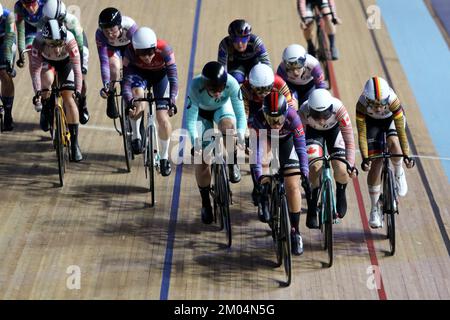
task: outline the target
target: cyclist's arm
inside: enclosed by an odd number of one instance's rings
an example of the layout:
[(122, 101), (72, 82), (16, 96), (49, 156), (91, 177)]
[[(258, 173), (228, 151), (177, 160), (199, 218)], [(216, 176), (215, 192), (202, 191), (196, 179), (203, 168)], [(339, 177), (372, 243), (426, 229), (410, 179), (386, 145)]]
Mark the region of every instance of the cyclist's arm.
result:
[(355, 165), (355, 145), (352, 125), (351, 122), (350, 117), (344, 105), (342, 105), (338, 110), (336, 115), (338, 120), (340, 129), (345, 143), (346, 153), (346, 160), (350, 163), (351, 167)]
[(134, 22), (130, 28), (128, 29), (127, 34), (127, 39), (132, 39), (133, 34), (137, 31), (138, 27), (138, 25), (133, 21)]
[(245, 110), (243, 101), (242, 92), (238, 83), (233, 77), (229, 76), (228, 85), (230, 85), (230, 97), (233, 108), (236, 118), (236, 125), (238, 140), (241, 144), (244, 140), (247, 124)]
[(320, 64), (319, 61), (314, 58), (315, 61), (312, 64), (311, 74), (313, 77), (316, 90), (317, 89), (321, 88), (326, 89), (327, 86), (326, 86), (324, 73)]
[(74, 15), (70, 14), (67, 14), (65, 19), (65, 23), (68, 30), (72, 32), (74, 36), (78, 46), (80, 52), (80, 56), (83, 57), (84, 40), (83, 33), (83, 28), (82, 28), (78, 18)]
[(258, 61), (271, 67), (272, 67), (271, 64), (269, 54), (264, 45), (261, 38), (253, 35), (250, 36), (252, 37), (256, 37), (255, 42), (255, 49), (257, 53), (257, 59)]
[(306, 0), (297, 0), (297, 10), (298, 14), (302, 21), (304, 21), (304, 18), (306, 14)]
[(132, 90), (132, 76), (135, 70), (134, 69), (133, 65), (131, 64), (132, 56), (131, 52), (129, 48), (126, 49), (123, 59), (123, 81), (122, 94), (125, 102), (130, 103), (133, 97)]
[(37, 46), (37, 41), (36, 38), (33, 42), (31, 54), (31, 59), (30, 63), (31, 67), (31, 75), (32, 83), (35, 93), (41, 90), (42, 89), (41, 82), (41, 74), (43, 58), (42, 59), (41, 51), (38, 45)]
[(288, 105), (296, 110), (298, 109), (298, 108), (294, 102), (294, 99), (286, 83), (280, 76), (276, 75), (275, 74), (274, 87), (274, 88), (278, 90), (279, 93), (285, 96)]
[(4, 50), (3, 54), (5, 58), (5, 59), (12, 67), (13, 59), (13, 55), (12, 48), (16, 40), (15, 23), (14, 17), (11, 12), (7, 18), (5, 22), (5, 28), (4, 45), (3, 43)]
[(244, 107), (247, 119), (249, 118), (250, 106), (250, 101), (252, 96), (251, 92), (251, 88), (248, 87), (248, 83), (247, 82), (243, 82), (245, 83), (241, 85), (241, 89), (243, 98)]
[(69, 54), (72, 64), (73, 72), (74, 70), (75, 86), (76, 92), (77, 92), (81, 93), (82, 89), (82, 81), (81, 60), (80, 51), (79, 51), (77, 43), (73, 37), (66, 45), (66, 49)]
[(20, 2), (18, 1), (15, 6), (14, 12), (15, 10), (16, 23), (18, 42), (18, 48), (19, 52), (21, 52), (26, 49), (25, 48), (25, 21), (20, 8)]
[(220, 42), (218, 50), (218, 56), (217, 61), (222, 64), (225, 68), (225, 70), (227, 70), (228, 54), (228, 47), (226, 41), (227, 38), (225, 38)]
[(192, 146), (195, 146), (195, 142), (198, 137), (197, 126), (198, 116), (199, 110), (199, 106), (193, 93), (192, 90), (191, 90), (187, 98), (186, 117), (186, 127), (189, 133), (191, 140)]
[(167, 70), (167, 75), (170, 86), (170, 98), (174, 101), (178, 95), (178, 78), (177, 67), (173, 50), (167, 43), (163, 48), (163, 56)]
[(365, 108), (359, 101), (356, 106), (356, 119), (358, 135), (359, 148), (360, 148), (361, 155), (363, 159), (367, 159), (368, 157), (368, 152), (367, 131)]
[(105, 38), (100, 29), (98, 29), (96, 33), (96, 43), (100, 60), (101, 74), (103, 85), (110, 82), (110, 68), (109, 61), (107, 44)]
[(398, 98), (398, 96), (390, 105), (389, 107), (391, 112), (392, 112), (395, 125), (397, 133), (400, 143), (403, 154), (409, 156), (409, 147), (406, 133), (405, 126), (406, 120), (404, 115), (403, 108)]
[(300, 118), (297, 114), (294, 109), (289, 109), (288, 113), (288, 117), (291, 116), (293, 117), (293, 121), (291, 123), (293, 135), (294, 146), (298, 157), (300, 162), (300, 168), (302, 173), (307, 177), (309, 177), (309, 170), (308, 157), (306, 151), (306, 142), (305, 135), (302, 122), (301, 122)]

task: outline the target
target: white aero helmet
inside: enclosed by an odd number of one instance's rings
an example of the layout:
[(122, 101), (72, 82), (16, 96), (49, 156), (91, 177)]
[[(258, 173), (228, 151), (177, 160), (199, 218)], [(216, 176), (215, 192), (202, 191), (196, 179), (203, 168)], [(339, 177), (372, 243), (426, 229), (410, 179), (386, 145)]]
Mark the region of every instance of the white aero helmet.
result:
[(287, 68), (300, 68), (304, 67), (306, 60), (306, 51), (304, 47), (300, 45), (296, 44), (292, 44), (287, 47), (284, 50), (282, 55), (282, 59), (284, 63)]
[(4, 10), (3, 11), (3, 7), (0, 2), (0, 22), (3, 18)]
[(326, 119), (330, 118), (333, 112), (333, 98), (331, 94), (328, 90), (324, 89), (315, 89), (310, 95), (308, 99), (309, 112), (313, 119), (317, 119), (321, 118)]
[(157, 42), (157, 38), (155, 32), (151, 29), (147, 27), (140, 27), (134, 34), (132, 38), (132, 44), (134, 49), (137, 50), (156, 48)]
[(389, 103), (390, 91), (390, 87), (384, 79), (380, 77), (373, 77), (367, 81), (365, 85), (363, 94), (366, 100), (369, 105), (380, 105), (384, 106)]
[(266, 92), (271, 90), (273, 86), (275, 77), (272, 68), (266, 64), (258, 63), (251, 70), (249, 74), (249, 81), (251, 86), (257, 91), (262, 91)]
[(65, 4), (60, 0), (48, 0), (45, 4), (43, 8), (43, 16), (49, 19), (53, 19), (64, 20), (66, 16), (67, 13)]

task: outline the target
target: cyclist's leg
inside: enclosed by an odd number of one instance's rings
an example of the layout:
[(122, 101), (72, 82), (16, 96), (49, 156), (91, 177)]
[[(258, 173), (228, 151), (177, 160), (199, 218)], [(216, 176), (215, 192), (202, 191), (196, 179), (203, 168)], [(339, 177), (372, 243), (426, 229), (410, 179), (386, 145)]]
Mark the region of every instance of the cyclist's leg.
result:
[[(4, 123), (4, 127), (5, 131), (10, 131), (14, 128), (13, 124), (12, 111), (14, 100), (14, 96), (15, 92), (14, 83), (12, 78), (6, 71), (7, 66), (10, 62), (6, 60), (4, 55), (6, 43), (5, 42), (1, 45), (0, 52), (0, 74), (1, 90), (1, 94), (0, 98), (3, 104), (5, 113)], [(12, 50), (13, 58), (11, 62), (14, 65), (14, 58), (16, 49), (16, 45), (14, 42), (12, 45)]]
[[(108, 52), (110, 72), (110, 78), (111, 82), (115, 81), (119, 81), (121, 77), (122, 59), (120, 48), (115, 48), (109, 47)], [(115, 98), (113, 93), (115, 92), (114, 88), (110, 88), (112, 91), (112, 93), (108, 95), (107, 104), (107, 108), (106, 112), (108, 117), (112, 119), (116, 119), (119, 116), (117, 107), (115, 103)]]
[[(343, 218), (347, 211), (346, 190), (347, 184), (349, 180), (349, 176), (347, 172), (347, 166), (343, 163), (339, 161), (332, 161), (332, 164), (335, 182), (336, 182), (336, 210), (339, 218)], [(345, 159), (346, 155), (345, 142), (343, 138), (342, 133), (339, 128), (339, 124), (334, 127), (326, 132), (326, 138), (328, 150), (331, 155), (340, 157)]]
[(320, 9), (324, 17), (325, 32), (327, 33), (329, 41), (330, 46), (330, 50), (332, 55), (333, 60), (337, 60), (338, 58), (338, 51), (335, 45), (335, 38), (336, 28), (332, 21), (333, 16), (331, 10), (328, 0), (321, 0), (321, 4)]
[(83, 85), (80, 99), (79, 103), (80, 123), (85, 124), (89, 121), (89, 114), (87, 104), (87, 88), (86, 79), (88, 71), (89, 50), (87, 38), (85, 33), (83, 30), (83, 42), (84, 46), (82, 51), (83, 55), (81, 58), (82, 65)]
[(316, 49), (313, 42), (314, 20), (314, 8), (311, 2), (312, 1), (307, 1), (306, 6), (306, 10), (304, 18), (304, 22), (306, 26), (306, 27), (303, 31), (303, 33), (304, 37), (307, 42), (307, 52), (311, 55), (315, 56), (316, 54)]
[[(382, 214), (379, 210), (378, 202), (381, 192), (381, 173), (383, 164), (382, 159), (377, 159), (372, 162), (370, 170), (369, 170), (367, 179), (369, 195), (371, 200), (371, 207), (369, 223), (372, 228), (378, 228), (382, 226)], [(367, 126), (367, 136), (369, 157), (382, 153), (382, 144), (384, 128), (385, 126), (383, 120), (368, 119), (366, 120)]]
[[(50, 92), (48, 91), (42, 93), (42, 99), (41, 97), (42, 106), (42, 110), (40, 116), (40, 126), (43, 131), (49, 131), (49, 124), (52, 120), (52, 114), (51, 105), (49, 104)], [(55, 69), (46, 62), (42, 63), (41, 80), (41, 89), (51, 89), (53, 83), (55, 78)]]
[(228, 100), (225, 104), (214, 113), (214, 121), (217, 123), (219, 131), (223, 134), (227, 158), (227, 162), (229, 170), (229, 179), (231, 183), (238, 183), (241, 179), (240, 169), (237, 163), (237, 158), (236, 141), (234, 137), (235, 132), (235, 128), (236, 118), (230, 100)]
[[(322, 167), (322, 163), (323, 162), (319, 161), (310, 166), (309, 179), (311, 183), (312, 191), (312, 198), (310, 202), (309, 200), (306, 222), (306, 226), (309, 228), (318, 228), (317, 213), (317, 204), (320, 188), (320, 179)], [(306, 130), (306, 146), (309, 161), (314, 159), (323, 155), (323, 147), (324, 139), (321, 131), (316, 130), (308, 126)]]
[[(139, 154), (143, 152), (143, 141), (145, 132), (142, 131), (143, 125), (143, 119), (144, 111), (146, 106), (146, 102), (138, 102), (134, 104), (134, 108), (130, 110), (129, 117), (130, 115), (130, 122), (132, 130), (132, 149), (134, 154)], [(143, 98), (145, 94), (145, 89), (147, 86), (147, 80), (136, 74), (129, 77), (131, 82), (132, 94), (134, 99)]]
[[(204, 161), (205, 159), (205, 154), (203, 154), (202, 160), (202, 164), (195, 164), (195, 173), (196, 181), (198, 186), (202, 201), (201, 217), (203, 224), (211, 224), (213, 220), (213, 215), (210, 197), (211, 182), (211, 178), (210, 165)], [(205, 131), (210, 133), (213, 129), (213, 119), (204, 119), (200, 117), (197, 119), (202, 123), (201, 136), (203, 141), (202, 146), (203, 150), (208, 147), (210, 141), (205, 141)]]
[(228, 69), (228, 73), (234, 77), (238, 82), (240, 84), (241, 84), (245, 81), (246, 75), (246, 69), (244, 65), (239, 61), (231, 62), (229, 62)]
[[(403, 158), (391, 158), (391, 163), (393, 164), (394, 170), (395, 182), (398, 194), (403, 197), (406, 196), (408, 189), (405, 173), (403, 166)], [(403, 154), (400, 144), (395, 126), (393, 119), (387, 131), (387, 137), (388, 149), (391, 153), (396, 154)]]
[(65, 61), (56, 67), (56, 72), (58, 72), (58, 76), (61, 89), (61, 93), (63, 100), (65, 113), (70, 133), (71, 147), (71, 160), (77, 162), (81, 161), (83, 159), (78, 140), (79, 115), (78, 108), (74, 98), (75, 81), (75, 77), (72, 65), (69, 61)]
[[(162, 176), (169, 176), (171, 172), (171, 166), (169, 160), (169, 153), (170, 139), (172, 132), (172, 127), (169, 118), (169, 102), (161, 100), (156, 102), (156, 117), (158, 124), (158, 134), (160, 149), (160, 155), (161, 157), (160, 162), (161, 172)], [(170, 98), (170, 88), (168, 79), (165, 73), (162, 78), (159, 75), (156, 83), (153, 87), (153, 91), (155, 98)]]

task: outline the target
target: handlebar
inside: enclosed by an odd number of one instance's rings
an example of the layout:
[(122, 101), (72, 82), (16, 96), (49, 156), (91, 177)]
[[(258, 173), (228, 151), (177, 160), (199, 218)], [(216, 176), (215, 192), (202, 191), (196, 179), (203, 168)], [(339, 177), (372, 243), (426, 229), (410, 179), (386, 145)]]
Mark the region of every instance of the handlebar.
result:
[(395, 158), (403, 158), (406, 156), (402, 154), (396, 154), (386, 153), (384, 152), (378, 155), (372, 156), (371, 156), (367, 159), (372, 160), (378, 159)]
[(336, 160), (341, 162), (345, 164), (347, 168), (347, 172), (350, 173), (354, 171), (356, 171), (356, 175), (360, 174), (359, 173), (358, 169), (350, 164), (346, 159), (341, 157), (333, 156), (327, 155), (329, 156), (323, 156), (315, 158), (309, 162), (309, 164), (310, 166), (315, 163), (319, 161), (329, 162), (330, 161)]

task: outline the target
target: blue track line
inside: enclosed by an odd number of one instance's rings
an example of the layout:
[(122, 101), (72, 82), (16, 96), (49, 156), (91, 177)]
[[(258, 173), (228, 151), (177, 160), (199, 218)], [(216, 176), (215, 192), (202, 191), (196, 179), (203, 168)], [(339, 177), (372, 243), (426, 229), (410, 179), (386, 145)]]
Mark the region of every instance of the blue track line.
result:
[[(178, 214), (181, 183), (183, 167), (180, 160), (176, 168), (176, 175), (174, 185), (171, 208), (165, 257), (164, 262), (160, 296), (160, 300), (167, 300), (169, 295), (171, 272), (176, 226)], [(193, 75), (197, 44), (198, 33), (200, 13), (202, 2), (202, 0), (197, 0), (194, 22), (189, 68), (187, 79), (186, 94), (184, 105), (185, 107), (187, 104), (187, 96)], [(179, 153), (179, 160), (183, 158), (183, 152), (186, 138), (180, 135)], [(185, 112), (183, 112), (182, 124), (185, 128)]]

